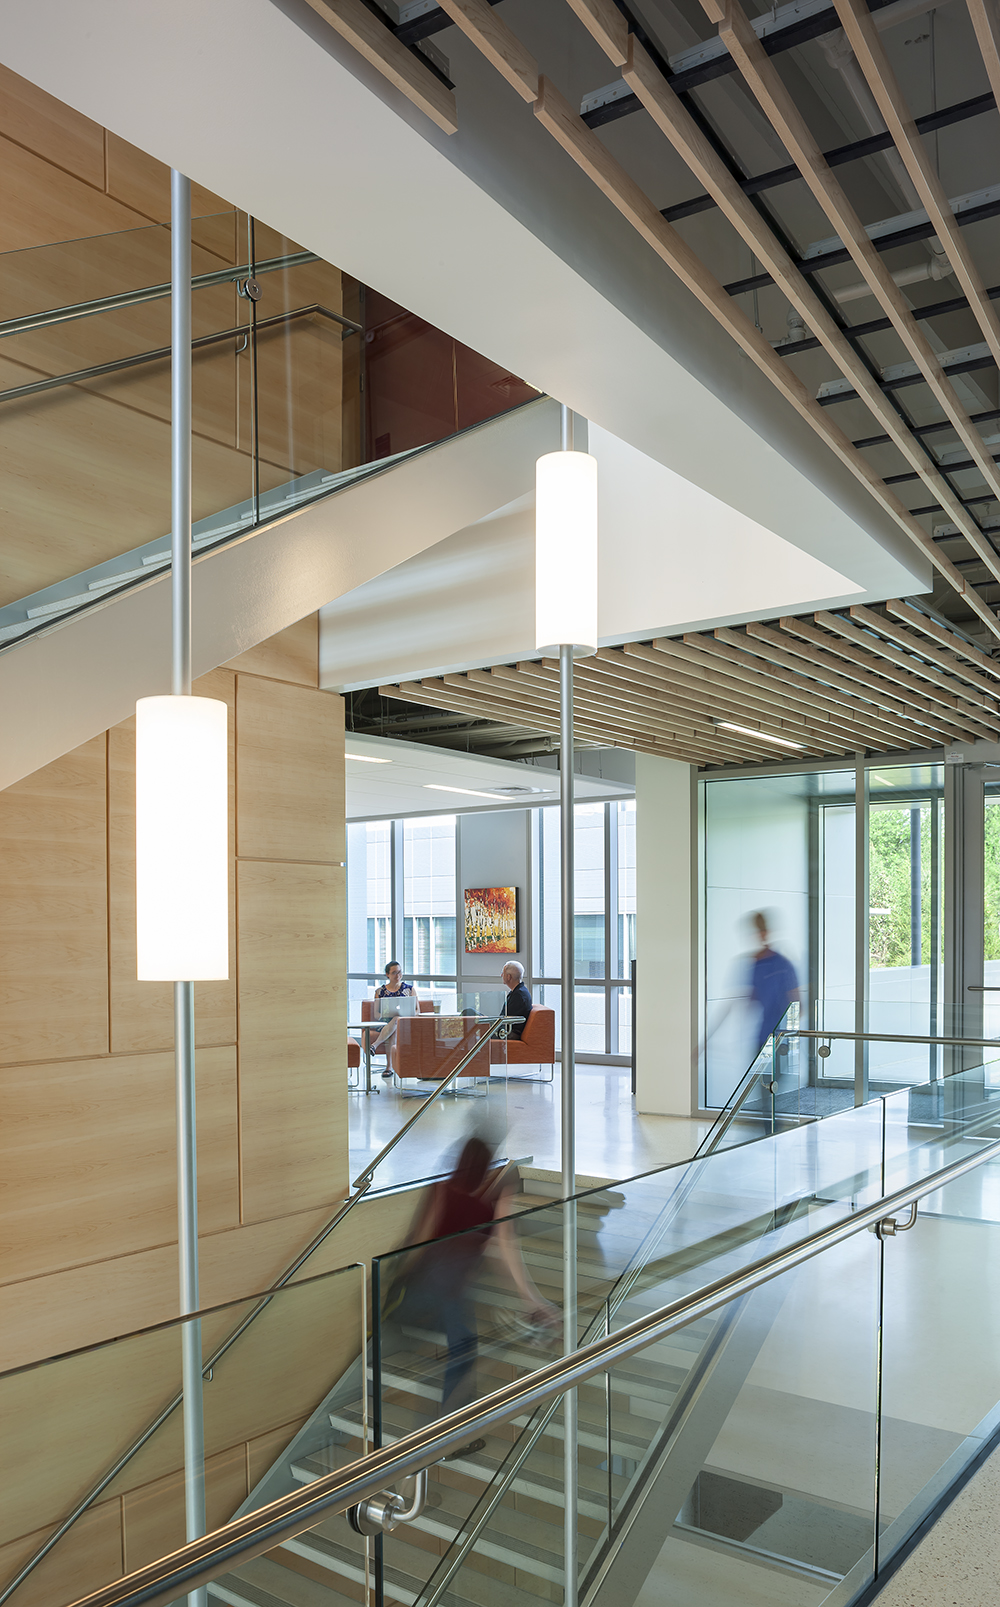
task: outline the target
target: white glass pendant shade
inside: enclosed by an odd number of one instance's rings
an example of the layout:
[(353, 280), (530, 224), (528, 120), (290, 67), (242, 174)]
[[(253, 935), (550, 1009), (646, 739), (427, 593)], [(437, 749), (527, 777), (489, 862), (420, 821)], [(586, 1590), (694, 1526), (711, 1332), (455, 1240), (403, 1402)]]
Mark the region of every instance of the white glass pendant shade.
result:
[(227, 979), (229, 967), (228, 914), (228, 710), (225, 702), (194, 696), (162, 696), (140, 699), (136, 706), (136, 836), (137, 974), (139, 980), (194, 981)]
[(597, 459), (586, 453), (571, 451), (546, 454), (536, 461), (536, 650), (550, 654), (563, 645), (572, 646), (577, 656), (597, 650), (598, 546)]

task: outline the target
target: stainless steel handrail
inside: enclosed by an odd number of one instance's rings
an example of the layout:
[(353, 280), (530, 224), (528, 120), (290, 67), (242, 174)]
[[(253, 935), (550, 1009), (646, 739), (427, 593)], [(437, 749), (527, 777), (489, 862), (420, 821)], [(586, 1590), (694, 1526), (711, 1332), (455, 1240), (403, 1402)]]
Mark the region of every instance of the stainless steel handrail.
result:
[[(169, 297), (171, 286), (170, 281), (111, 296), (98, 298), (0, 322), (0, 338), (28, 332), (37, 329)], [(307, 264), (320, 260), (316, 253), (304, 251), (255, 262), (253, 270), (255, 276)], [(192, 290), (230, 283), (249, 274), (249, 264), (238, 264), (192, 277)]]
[(1000, 1156), (1000, 1139), (809, 1236), (707, 1286), (701, 1291), (671, 1303), (444, 1418), (279, 1499), (70, 1604), (77, 1607), (161, 1607), (206, 1584), (231, 1567), (238, 1566), (441, 1459), (448, 1451), (467, 1442), (475, 1431), (497, 1424), (583, 1383), (649, 1346), (906, 1208), (976, 1168)]
[(936, 1036), (918, 1036), (872, 1033), (868, 1032), (860, 1033), (830, 1029), (778, 1028), (775, 1032), (775, 1037), (794, 1036), (823, 1040), (839, 1039), (850, 1041), (881, 1042), (921, 1045), (936, 1045), (956, 1047), (986, 1047), (1000, 1049), (1000, 1039), (991, 1039), (971, 1037)]
[[(277, 1280), (271, 1293), (266, 1294), (203, 1364), (203, 1375), (207, 1376), (257, 1317), (269, 1304), (273, 1293), (283, 1289), (370, 1189), (374, 1172), (425, 1112), (471, 1061), (502, 1022), (519, 1020), (501, 1013), (489, 1025), (474, 1045), (350, 1186), (358, 1191), (351, 1196)], [(0, 1594), (1, 1607), (92, 1505), (183, 1402), (183, 1394), (177, 1394), (63, 1521)]]
[[(16, 400), (64, 386), (100, 377), (155, 361), (169, 359), (171, 352), (170, 345), (69, 372), (0, 391), (0, 403)], [(318, 303), (314, 303), (257, 320), (253, 328), (255, 332), (303, 317), (318, 314), (341, 325), (347, 334), (362, 333), (362, 327)], [(246, 337), (253, 331), (249, 323), (193, 339), (192, 350), (197, 350), (235, 338)]]

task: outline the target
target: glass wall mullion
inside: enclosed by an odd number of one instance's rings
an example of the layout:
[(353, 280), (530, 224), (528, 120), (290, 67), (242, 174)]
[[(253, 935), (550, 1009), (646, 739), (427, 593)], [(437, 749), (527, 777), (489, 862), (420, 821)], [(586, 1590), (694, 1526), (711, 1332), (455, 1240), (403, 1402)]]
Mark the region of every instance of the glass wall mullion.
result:
[(605, 1052), (610, 1055), (615, 1052), (618, 1040), (618, 992), (610, 986), (609, 979), (621, 969), (618, 948), (618, 828), (617, 804), (606, 802), (604, 806), (605, 866), (605, 1013)]

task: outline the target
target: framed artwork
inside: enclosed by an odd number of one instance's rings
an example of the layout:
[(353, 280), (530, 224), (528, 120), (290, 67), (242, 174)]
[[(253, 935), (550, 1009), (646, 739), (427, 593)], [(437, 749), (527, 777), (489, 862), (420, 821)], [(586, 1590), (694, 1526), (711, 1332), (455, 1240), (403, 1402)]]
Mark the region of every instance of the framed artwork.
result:
[(465, 910), (465, 953), (518, 953), (518, 889), (514, 887), (468, 888), (464, 892)]

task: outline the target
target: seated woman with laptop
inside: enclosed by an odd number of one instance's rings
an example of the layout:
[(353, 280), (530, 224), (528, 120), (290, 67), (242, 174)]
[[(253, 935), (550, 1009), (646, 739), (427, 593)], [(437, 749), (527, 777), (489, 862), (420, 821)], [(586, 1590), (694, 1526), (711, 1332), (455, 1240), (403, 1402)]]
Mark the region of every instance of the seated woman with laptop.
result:
[(396, 1069), (396, 1049), (395, 1045), (396, 1021), (401, 1015), (414, 1015), (417, 1010), (417, 1000), (413, 984), (403, 980), (402, 969), (398, 962), (394, 960), (385, 965), (386, 982), (377, 989), (375, 995), (376, 1005), (385, 1025), (372, 1046), (373, 1053), (384, 1047), (387, 1062), (383, 1077), (390, 1078)]

